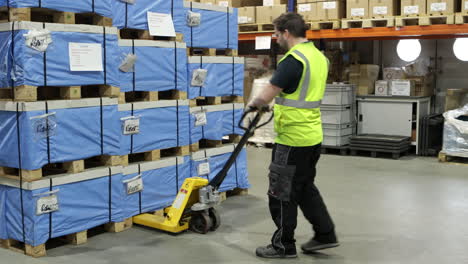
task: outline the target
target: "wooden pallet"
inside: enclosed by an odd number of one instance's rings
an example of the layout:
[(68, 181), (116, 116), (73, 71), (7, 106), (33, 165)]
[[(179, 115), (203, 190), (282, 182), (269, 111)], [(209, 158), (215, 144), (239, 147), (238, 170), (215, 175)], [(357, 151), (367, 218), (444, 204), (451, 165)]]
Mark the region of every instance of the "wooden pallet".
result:
[(348, 155), (349, 147), (350, 146), (323, 146), (322, 144), (321, 150), (321, 154), (338, 154), (344, 156)]
[(453, 24), (455, 23), (455, 19), (454, 15), (421, 15), (417, 16), (404, 16), (396, 17), (395, 20), (395, 25), (398, 27), (416, 25), (422, 26), (426, 26), (440, 24)]
[(340, 29), (341, 27), (341, 20), (330, 20), (328, 21), (317, 21), (309, 22), (310, 28), (312, 30), (334, 29)]
[(129, 164), (147, 161), (155, 161), (159, 160), (164, 157), (186, 156), (190, 154), (190, 145), (186, 145), (188, 146), (183, 146), (165, 149), (160, 149), (143, 152), (139, 153), (135, 153), (122, 156), (112, 156), (116, 159), (120, 158), (122, 162), (122, 166), (128, 166)]
[[(64, 174), (73, 174), (82, 172), (89, 169), (100, 167), (117, 166), (122, 165), (123, 161), (120, 156), (114, 156), (102, 155), (87, 159), (65, 162), (52, 164), (48, 164), (44, 166), (40, 169), (34, 170), (29, 170), (21, 169), (21, 176), (24, 182), (30, 182), (40, 180), (44, 177), (53, 175)], [(0, 177), (11, 178), (9, 179), (20, 180), (20, 170), (16, 168), (0, 167)]]
[(274, 25), (272, 24), (239, 24), (239, 33), (249, 33), (268, 32), (273, 32), (274, 30)]
[(184, 40), (184, 35), (181, 33), (176, 33), (176, 36), (174, 37), (151, 36), (149, 30), (131, 29), (126, 28), (124, 29), (120, 29), (118, 35), (120, 39), (130, 39), (151, 40), (155, 40), (172, 41), (183, 42)]
[(3, 240), (0, 239), (0, 245), (2, 248), (9, 249), (16, 252), (22, 253), (29, 256), (37, 258), (46, 256), (48, 248), (55, 248), (62, 245), (68, 244), (77, 245), (81, 245), (87, 243), (88, 239), (92, 236), (106, 232), (110, 232), (114, 233), (121, 232), (130, 229), (133, 225), (132, 217), (125, 220), (126, 221), (115, 223), (110, 223), (94, 228), (75, 233), (61, 237), (51, 239), (44, 244), (36, 246), (29, 245), (19, 241), (11, 239)]
[(392, 15), (392, 17), (379, 18), (363, 19), (343, 19), (342, 22), (342, 29), (355, 28), (364, 28), (385, 27), (394, 27), (395, 25), (395, 19)]
[(201, 149), (212, 148), (216, 148), (221, 147), (226, 144), (239, 143), (242, 136), (240, 135), (233, 134), (228, 136), (227, 135), (226, 139), (220, 140), (212, 140), (202, 139), (201, 141), (194, 143), (190, 145), (190, 152), (195, 152), (200, 150)]
[(187, 55), (190, 56), (238, 56), (238, 50), (234, 49), (225, 49), (205, 48), (196, 48), (190, 47), (192, 48), (187, 48)]
[(464, 156), (458, 155), (460, 156), (452, 155), (448, 154), (442, 151), (440, 152), (439, 153), (438, 158), (439, 162), (446, 163), (462, 165), (468, 165), (468, 156)]
[(105, 26), (112, 27), (112, 19), (107, 17), (102, 16), (94, 13), (82, 13), (66, 12), (45, 8), (28, 8), (0, 7), (0, 22), (15, 21), (23, 21), (46, 22), (68, 24), (85, 24), (92, 25)]
[(455, 16), (455, 24), (468, 24), (468, 13), (456, 13)]
[(65, 100), (98, 97), (111, 97), (115, 98), (119, 97), (120, 92), (120, 88), (108, 85), (99, 85), (77, 86), (65, 86), (61, 87), (49, 86), (46, 87), (40, 86), (20, 85), (11, 89), (0, 89), (0, 100), (24, 101), (29, 102), (47, 100), (58, 100), (62, 99)]
[(190, 100), (190, 107), (203, 106), (212, 105), (216, 105), (234, 103), (244, 103), (244, 98), (241, 96), (223, 96), (221, 97), (199, 97)]
[(370, 154), (371, 157), (375, 158), (379, 156), (392, 155), (390, 156), (394, 159), (399, 159), (401, 156), (410, 154), (409, 153), (409, 150), (403, 151), (405, 152), (395, 151), (389, 151), (373, 150), (358, 148), (352, 148), (351, 146), (350, 151), (350, 155), (354, 156), (358, 156), (358, 154), (364, 154), (362, 153)]
[(167, 91), (153, 91), (147, 92), (143, 91), (129, 92), (121, 92), (119, 96), (119, 104), (123, 104), (133, 102), (151, 101), (168, 100), (182, 100), (187, 99), (187, 92), (176, 90), (171, 90)]

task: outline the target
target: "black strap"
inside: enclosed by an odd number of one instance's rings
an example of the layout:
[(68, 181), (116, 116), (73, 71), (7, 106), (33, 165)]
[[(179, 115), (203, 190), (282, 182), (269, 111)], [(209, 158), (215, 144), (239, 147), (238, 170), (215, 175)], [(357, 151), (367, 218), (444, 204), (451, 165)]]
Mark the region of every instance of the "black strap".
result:
[[(202, 139), (205, 139), (205, 134), (204, 127), (206, 126), (202, 125), (201, 127), (202, 131)], [(204, 109), (203, 110), (203, 105), (201, 108), (202, 113)]]
[(107, 85), (107, 57), (106, 40), (106, 28), (107, 27), (103, 26), (103, 44), (104, 54), (103, 58), (104, 62), (104, 84)]
[(128, 28), (128, 4), (129, 3), (125, 2), (125, 28)]
[(179, 138), (179, 100), (176, 100), (176, 119), (177, 135), (177, 145), (178, 147), (180, 143)]
[(42, 0), (38, 0), (38, 7), (41, 8), (42, 8)]
[[(52, 237), (52, 231), (53, 233), (52, 225), (53, 227), (52, 222), (52, 218), (53, 212), (50, 212), (49, 215), (49, 239), (53, 238)], [(54, 179), (50, 178), (49, 183), (49, 191), (52, 191), (53, 187), (53, 180)]]
[(171, 14), (173, 20), (174, 17), (174, 0), (171, 0)]
[[(203, 55), (201, 55), (200, 58), (200, 69), (202, 69), (203, 65)], [(202, 94), (202, 90), (203, 86), (200, 86), (199, 91), (199, 95), (201, 98)]]
[[(190, 38), (191, 42), (190, 40), (191, 47), (194, 47), (195, 46), (193, 42), (193, 26), (190, 26)], [(191, 1), (190, 4), (190, 11), (193, 11), (193, 6)]]
[(239, 187), (238, 175), (238, 171), (236, 170), (238, 170), (237, 165), (237, 158), (234, 163), (235, 168), (236, 182), (236, 187)]
[(178, 67), (177, 47), (177, 43), (175, 40), (174, 45), (174, 58), (175, 62), (174, 67), (174, 75), (175, 89), (178, 90), (178, 77), (177, 79), (178, 74), (178, 70), (177, 65)]
[[(18, 155), (18, 165), (19, 169), (20, 185), (20, 206), (21, 210), (22, 232), (22, 238), (24, 243), (26, 243), (25, 224), (24, 204), (23, 203), (24, 198), (23, 197), (23, 184), (22, 163), (22, 158), (21, 143), (20, 128), (20, 124), (19, 120), (20, 118), (19, 103), (16, 103), (16, 125), (17, 129)], [(26, 248), (25, 246), (25, 250), (26, 252)]]
[[(204, 155), (207, 162), (209, 162), (209, 157), (207, 156), (207, 152), (205, 148), (204, 150)], [(210, 181), (209, 176), (209, 174), (206, 175), (206, 176), (208, 180), (209, 181)]]
[(178, 157), (176, 157), (176, 195), (178, 194), (179, 188), (179, 168)]
[(100, 141), (101, 155), (105, 154), (104, 153), (104, 134), (103, 113), (103, 99), (104, 98), (100, 97)]
[[(142, 212), (142, 192), (140, 192), (142, 191), (138, 192), (139, 196), (139, 214), (143, 213)], [(142, 174), (141, 173), (141, 168), (139, 163), (138, 165), (138, 175)]]
[[(47, 50), (45, 50), (43, 56), (43, 86), (47, 87)], [(43, 29), (45, 29), (45, 23), (43, 23)]]
[(235, 103), (233, 103), (232, 106), (233, 111), (232, 112), (232, 133), (235, 134), (235, 124), (236, 126), (235, 122), (236, 124), (235, 119)]
[(95, 0), (92, 0), (92, 13), (95, 13)]
[[(51, 163), (50, 142), (49, 125), (49, 121), (48, 116), (45, 118), (46, 122), (46, 134), (47, 150), (47, 155), (49, 165)], [(48, 105), (48, 101), (45, 101), (45, 111), (47, 115), (49, 112)]]
[[(135, 92), (136, 88), (136, 79), (135, 64), (133, 65), (132, 78), (133, 92)], [(134, 56), (135, 54), (135, 52), (134, 39), (132, 39), (132, 52)]]
[[(131, 134), (130, 137), (131, 142), (130, 143), (130, 154), (133, 154), (134, 142), (134, 134)], [(134, 112), (134, 105), (133, 103), (129, 103), (131, 104), (131, 115), (133, 118)]]
[(227, 7), (227, 31), (226, 29), (227, 35), (227, 49), (229, 49), (230, 37), (230, 22), (229, 7)]
[(112, 222), (112, 171), (110, 166), (108, 169), (109, 170), (108, 183), (108, 210), (109, 214), (108, 217), (109, 217), (108, 221), (109, 223)]
[(235, 93), (235, 58), (233, 55), (232, 60), (232, 94), (234, 97)]
[[(14, 35), (15, 27), (15, 23), (13, 20), (12, 24), (11, 33), (11, 52), (12, 56), (8, 59), (11, 59), (11, 65), (13, 66), (13, 70), (15, 67), (15, 58), (15, 48), (14, 50), (15, 44), (15, 39)], [(10, 88), (11, 98), (14, 99), (14, 83), (15, 85), (13, 78), (10, 78)], [(9, 2), (8, 0), (7, 2)]]

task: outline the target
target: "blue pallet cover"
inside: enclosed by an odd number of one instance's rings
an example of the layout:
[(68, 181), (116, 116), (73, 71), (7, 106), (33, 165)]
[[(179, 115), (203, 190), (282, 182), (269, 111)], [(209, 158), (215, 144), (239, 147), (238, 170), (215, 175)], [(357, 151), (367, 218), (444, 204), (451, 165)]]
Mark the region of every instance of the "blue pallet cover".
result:
[(113, 0), (113, 25), (120, 29), (125, 28), (148, 30), (147, 15), (147, 11), (158, 13), (170, 14), (174, 17), (183, 16), (183, 0), (138, 0), (132, 4), (117, 0)]
[(243, 107), (244, 109), (244, 104), (240, 103), (236, 103), (232, 105), (234, 109), (231, 111), (226, 111), (224, 112), (223, 123), (223, 134), (226, 135), (234, 134), (238, 135), (242, 135), (244, 134), (244, 130), (242, 130), (239, 126), (239, 122), (244, 112)]
[[(165, 100), (167, 101), (144, 102), (121, 105), (119, 105), (119, 114), (120, 118), (132, 116), (140, 116), (140, 133), (132, 135), (123, 135), (122, 128), (118, 131), (121, 136), (120, 152), (119, 155), (124, 155), (132, 153), (137, 153), (160, 149), (165, 149), (180, 146), (185, 146), (190, 144), (189, 131), (189, 108), (187, 100)], [(131, 105), (133, 105), (133, 115), (131, 109)], [(162, 108), (161, 105), (169, 105)], [(132, 137), (133, 139), (133, 148), (132, 145)]]
[[(120, 143), (118, 111), (116, 99), (104, 99), (101, 108), (101, 99), (91, 99), (71, 100), (48, 102), (49, 113), (55, 113), (55, 120), (57, 126), (51, 133), (49, 137), (50, 163), (54, 163), (78, 160), (100, 155), (118, 155)], [(23, 103), (3, 102), (0, 108), (7, 111), (0, 111), (0, 118), (1, 122), (0, 129), (0, 148), (4, 151), (0, 152), (0, 166), (19, 168), (18, 141), (17, 133), (18, 123), (21, 143), (20, 147), (23, 169), (32, 170), (38, 169), (48, 163), (48, 148), (46, 135), (36, 133), (31, 118), (46, 114), (45, 108), (46, 102)], [(17, 121), (17, 112), (12, 110), (24, 107), (36, 107), (38, 106), (45, 110), (18, 112), (19, 116)], [(63, 108), (55, 109), (56, 105), (62, 104), (66, 107), (75, 106), (75, 108)], [(101, 142), (101, 119), (102, 123), (102, 145)], [(87, 105), (95, 105), (85, 107)]]
[[(208, 56), (192, 56), (188, 58), (187, 74), (188, 86), (188, 97), (191, 99), (201, 96), (231, 96), (229, 95), (243, 96), (244, 61), (244, 59), (239, 57), (232, 57), (222, 56), (218, 57)], [(203, 69), (207, 70), (207, 75), (203, 86), (192, 86), (192, 76), (197, 69)]]
[[(0, 72), (0, 87), (5, 88), (14, 87), (22, 85), (43, 86), (65, 86), (98, 85), (106, 84), (118, 87), (119, 83), (118, 74), (119, 57), (117, 37), (115, 28), (106, 28), (106, 35), (103, 34), (104, 28), (99, 26), (55, 24), (45, 23), (45, 28), (51, 30), (51, 37), (53, 42), (48, 46), (46, 52), (40, 52), (27, 47), (23, 35), (28, 33), (32, 29), (43, 29), (43, 23), (31, 22), (4, 23), (0, 28), (0, 55), (1, 65), (6, 68)], [(71, 71), (69, 60), (69, 42), (80, 43), (96, 43), (102, 45), (103, 67), (105, 71)], [(14, 53), (12, 53), (12, 38), (11, 29), (14, 28)], [(99, 33), (72, 32), (81, 30), (93, 30)], [(53, 31), (59, 27), (64, 31)], [(44, 54), (47, 57), (44, 64)], [(44, 65), (46, 65), (46, 69), (44, 72)]]
[(131, 173), (124, 173), (119, 189), (122, 209), (121, 222), (125, 219), (139, 214), (162, 209), (171, 205), (175, 198), (179, 189), (187, 175), (189, 175), (190, 163), (190, 156), (178, 157), (178, 165), (176, 165), (176, 158), (170, 158), (165, 160), (153, 162), (147, 162), (146, 166), (153, 164), (163, 163), (169, 160), (172, 165), (143, 171), (145, 164), (140, 164), (140, 172), (143, 182), (143, 189), (140, 193), (127, 194), (126, 189), (126, 185), (122, 182), (138, 176), (138, 165), (133, 165), (125, 170), (134, 171)]
[[(180, 32), (184, 34), (184, 40), (189, 47), (227, 49), (238, 49), (238, 12), (237, 8), (229, 8), (193, 2), (184, 2), (184, 10), (181, 15), (179, 13), (174, 17), (174, 21), (176, 32)], [(188, 11), (201, 14), (201, 21), (200, 25), (191, 27), (187, 24)]]
[[(115, 214), (119, 215), (118, 200), (118, 193), (115, 188), (122, 178), (121, 170), (106, 172), (110, 169), (105, 168), (100, 170), (99, 174), (103, 174), (107, 176), (101, 176), (88, 180), (73, 182), (61, 185), (31, 190), (27, 190), (23, 189), (24, 223), (26, 243), (30, 245), (35, 246), (45, 243), (50, 237), (54, 238), (82, 231), (110, 222), (118, 220), (111, 215)], [(21, 190), (17, 187), (3, 186), (6, 191), (6, 225), (8, 238), (23, 242), (23, 232), (20, 196)], [(58, 190), (57, 195), (59, 203), (59, 210), (52, 213), (52, 222), (50, 222), (50, 214), (36, 215), (36, 202), (41, 197), (40, 194), (47, 193), (50, 189), (54, 190)]]
[(112, 0), (86, 0), (74, 1), (72, 5), (69, 2), (61, 0), (0, 0), (0, 7), (39, 7), (52, 9), (60, 11), (69, 12), (82, 13), (93, 12), (106, 17), (112, 17), (112, 10), (111, 6), (114, 1)]
[(8, 237), (6, 227), (6, 193), (7, 187), (2, 185), (0, 185), (0, 239), (8, 239)]
[[(163, 91), (175, 89), (186, 92), (187, 90), (187, 79), (186, 70), (187, 58), (186, 45), (182, 43), (170, 42), (159, 42), (143, 40), (119, 40), (120, 53), (126, 56), (128, 54), (135, 54), (137, 57), (133, 72), (127, 72), (119, 71), (121, 92), (140, 91)], [(177, 45), (177, 50), (174, 46)]]

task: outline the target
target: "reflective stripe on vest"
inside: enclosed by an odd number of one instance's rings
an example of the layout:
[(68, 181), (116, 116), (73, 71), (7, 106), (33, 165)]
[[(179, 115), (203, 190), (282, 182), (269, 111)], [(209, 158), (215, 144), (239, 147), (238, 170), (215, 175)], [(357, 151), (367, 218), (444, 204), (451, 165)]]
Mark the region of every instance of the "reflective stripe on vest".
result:
[(307, 98), (308, 91), (310, 84), (310, 76), (311, 78), (310, 70), (310, 66), (309, 61), (304, 54), (297, 50), (292, 51), (304, 60), (306, 64), (306, 70), (304, 78), (301, 89), (299, 100), (287, 99), (288, 98), (278, 97), (275, 99), (275, 103), (279, 105), (307, 109), (319, 108), (321, 104), (321, 101), (306, 101), (306, 96)]

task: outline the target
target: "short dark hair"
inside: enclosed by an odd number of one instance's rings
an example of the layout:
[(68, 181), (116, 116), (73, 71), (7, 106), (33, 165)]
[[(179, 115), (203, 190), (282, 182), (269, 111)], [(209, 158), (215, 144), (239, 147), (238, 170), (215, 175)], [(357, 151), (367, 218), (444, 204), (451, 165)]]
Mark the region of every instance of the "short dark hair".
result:
[(290, 34), (291, 34), (296, 37), (306, 37), (306, 31), (308, 30), (308, 26), (305, 22), (303, 18), (300, 14), (289, 12), (285, 13), (284, 13), (275, 19), (274, 19), (273, 23), (277, 30), (283, 32), (286, 30), (288, 30)]

